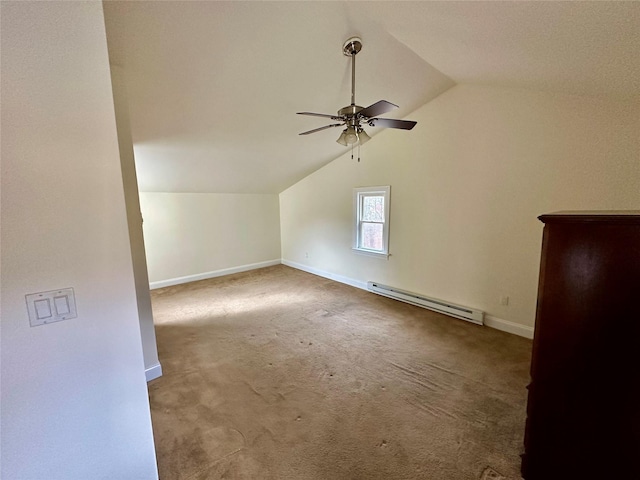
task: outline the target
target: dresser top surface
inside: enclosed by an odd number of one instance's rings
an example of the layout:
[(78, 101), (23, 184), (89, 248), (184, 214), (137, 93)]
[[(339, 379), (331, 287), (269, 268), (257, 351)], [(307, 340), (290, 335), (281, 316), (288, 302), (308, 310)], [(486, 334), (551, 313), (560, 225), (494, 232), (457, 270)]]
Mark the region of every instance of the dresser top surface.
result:
[(554, 223), (613, 223), (640, 224), (640, 210), (604, 210), (600, 211), (560, 211), (542, 215), (537, 218), (545, 224)]

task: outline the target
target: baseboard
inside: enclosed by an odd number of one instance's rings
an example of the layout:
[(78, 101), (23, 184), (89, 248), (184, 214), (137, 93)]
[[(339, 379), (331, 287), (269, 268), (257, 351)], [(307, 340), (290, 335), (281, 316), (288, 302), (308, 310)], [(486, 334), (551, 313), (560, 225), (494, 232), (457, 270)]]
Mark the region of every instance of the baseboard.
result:
[[(294, 268), (316, 275), (368, 291), (367, 282), (357, 280), (328, 272), (295, 262), (283, 259), (281, 263), (287, 266)], [(527, 338), (532, 339), (534, 334), (533, 327), (526, 326), (485, 314), (484, 317), (484, 325), (499, 330)]]
[(266, 267), (280, 264), (281, 263), (280, 259), (276, 259), (272, 260), (250, 264), (224, 269), (181, 277), (153, 282), (150, 282), (150, 290), (202, 280), (227, 275)]
[(150, 367), (145, 370), (146, 381), (148, 382), (162, 376), (162, 369), (160, 363), (157, 363), (157, 364)]
[(368, 290), (367, 286), (367, 282), (357, 280), (328, 272), (295, 262), (283, 259), (282, 259), (281, 263), (287, 266), (300, 270), (325, 278), (329, 279), (361, 289)]
[[(280, 264), (281, 263), (287, 266), (309, 273), (368, 291), (367, 282), (354, 279), (322, 270), (292, 261), (284, 259), (276, 259), (268, 261), (262, 262), (197, 274), (165, 280), (150, 283), (150, 290), (211, 278), (227, 275)], [(532, 339), (534, 334), (534, 328), (485, 314), (484, 319), (484, 324), (489, 327), (527, 338)], [(161, 369), (159, 364), (147, 370), (147, 382), (162, 375)], [(156, 376), (153, 372), (157, 368), (159, 373)]]
[(484, 319), (484, 325), (503, 331), (530, 339), (533, 339), (534, 333), (534, 328), (509, 321), (485, 314)]

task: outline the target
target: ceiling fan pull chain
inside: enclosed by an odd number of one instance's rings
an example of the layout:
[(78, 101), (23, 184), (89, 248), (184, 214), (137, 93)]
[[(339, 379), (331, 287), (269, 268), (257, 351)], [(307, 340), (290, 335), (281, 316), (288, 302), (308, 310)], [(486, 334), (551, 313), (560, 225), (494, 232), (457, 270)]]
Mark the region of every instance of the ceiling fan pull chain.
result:
[(354, 156), (353, 153), (354, 148), (354, 144), (351, 144), (351, 158), (353, 161)]
[(359, 142), (358, 144), (358, 158), (357, 160), (359, 164), (360, 161), (360, 146), (361, 146)]

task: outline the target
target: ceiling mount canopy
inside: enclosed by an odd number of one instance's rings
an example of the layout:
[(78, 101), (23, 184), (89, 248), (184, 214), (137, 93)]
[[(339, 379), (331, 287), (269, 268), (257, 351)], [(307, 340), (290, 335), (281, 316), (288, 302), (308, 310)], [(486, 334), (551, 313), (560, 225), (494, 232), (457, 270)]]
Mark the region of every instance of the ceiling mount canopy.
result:
[(337, 115), (324, 114), (309, 112), (296, 112), (300, 115), (316, 116), (330, 119), (339, 122), (304, 132), (298, 135), (306, 135), (334, 127), (345, 127), (336, 142), (345, 146), (361, 145), (371, 139), (363, 129), (363, 125), (411, 130), (418, 122), (383, 118), (378, 118), (379, 115), (390, 111), (398, 106), (385, 100), (381, 100), (365, 108), (356, 104), (355, 97), (355, 58), (362, 48), (362, 40), (357, 37), (351, 37), (343, 43), (343, 54), (351, 58), (351, 104), (338, 110)]
[(360, 37), (350, 37), (343, 45), (343, 55), (348, 56), (356, 55), (362, 48), (362, 43)]

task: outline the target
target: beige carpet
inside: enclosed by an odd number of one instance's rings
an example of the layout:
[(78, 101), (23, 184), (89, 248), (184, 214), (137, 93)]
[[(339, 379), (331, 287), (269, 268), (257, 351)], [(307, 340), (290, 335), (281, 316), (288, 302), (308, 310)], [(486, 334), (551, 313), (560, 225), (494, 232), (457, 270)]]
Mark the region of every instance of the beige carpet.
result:
[(280, 265), (249, 272), (153, 291), (152, 296), (159, 353), (164, 376), (150, 383), (152, 417), (161, 480), (191, 479), (416, 479), (449, 480), (519, 478), (531, 341), (415, 307)]

